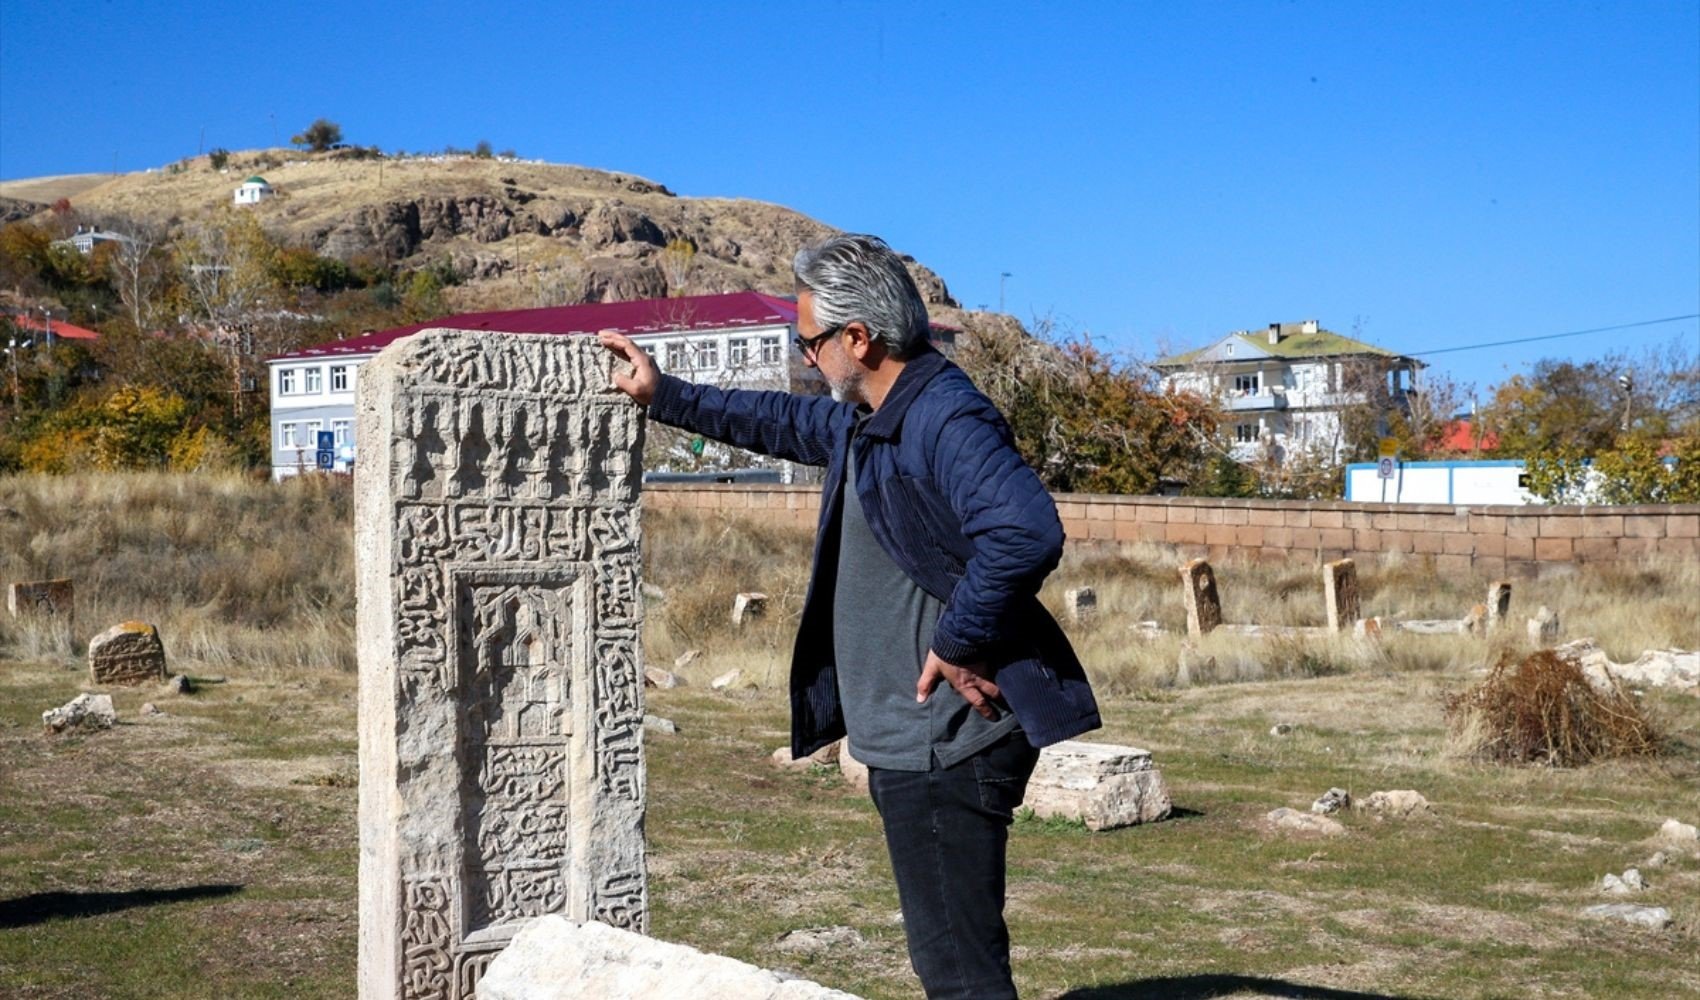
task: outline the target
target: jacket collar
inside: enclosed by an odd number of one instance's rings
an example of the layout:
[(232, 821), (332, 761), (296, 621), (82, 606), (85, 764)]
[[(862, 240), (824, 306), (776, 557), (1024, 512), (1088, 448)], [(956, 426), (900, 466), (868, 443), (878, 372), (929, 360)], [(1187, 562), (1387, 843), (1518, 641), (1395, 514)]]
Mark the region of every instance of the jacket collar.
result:
[(944, 355), (929, 345), (916, 355), (907, 360), (882, 405), (871, 414), (860, 434), (865, 436), (886, 439), (895, 437), (902, 424), (908, 409), (926, 385), (950, 364)]

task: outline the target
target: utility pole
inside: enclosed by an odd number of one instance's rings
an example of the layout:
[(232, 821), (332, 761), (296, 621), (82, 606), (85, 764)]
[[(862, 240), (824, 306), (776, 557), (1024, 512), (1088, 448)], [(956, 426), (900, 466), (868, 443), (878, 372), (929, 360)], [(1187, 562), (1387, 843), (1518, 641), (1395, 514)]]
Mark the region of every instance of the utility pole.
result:
[(1632, 375), (1628, 372), (1623, 372), (1618, 379), (1618, 383), (1623, 393), (1625, 405), (1620, 430), (1625, 433), (1630, 429), (1632, 404), (1634, 383)]
[(999, 312), (1002, 313), (1005, 309), (1005, 283), (1008, 278), (1012, 276), (1012, 272), (1001, 272), (999, 283)]

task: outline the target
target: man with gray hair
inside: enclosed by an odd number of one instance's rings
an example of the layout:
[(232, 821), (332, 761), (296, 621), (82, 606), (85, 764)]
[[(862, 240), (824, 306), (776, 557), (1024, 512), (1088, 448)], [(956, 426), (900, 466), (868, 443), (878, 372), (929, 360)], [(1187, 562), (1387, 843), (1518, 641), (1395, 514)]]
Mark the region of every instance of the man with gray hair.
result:
[(722, 389), (665, 376), (630, 339), (605, 331), (600, 340), (634, 366), (613, 380), (655, 419), (764, 454), (826, 467), (812, 573), (791, 663), (792, 752), (800, 758), (847, 734), (852, 755), (868, 765), (871, 796), (881, 817), (902, 909), (911, 961), (928, 997), (974, 1000), (1015, 997), (1004, 912), (1007, 833), (1041, 748), (1099, 726), (1097, 707), (1080, 662), (1036, 593), (1061, 556), (1063, 534), (1052, 498), (1016, 451), (1007, 422), (961, 370), (932, 348), (926, 307), (902, 259), (876, 237), (842, 233), (798, 252), (794, 262), (797, 292), (796, 347), (831, 389), (831, 397)]

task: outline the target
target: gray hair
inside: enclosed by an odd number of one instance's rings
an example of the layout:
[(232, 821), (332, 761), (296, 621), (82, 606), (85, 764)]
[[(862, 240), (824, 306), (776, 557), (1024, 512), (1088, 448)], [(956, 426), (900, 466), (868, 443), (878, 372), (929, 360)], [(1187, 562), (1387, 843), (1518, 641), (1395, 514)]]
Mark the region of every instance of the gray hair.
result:
[(878, 237), (860, 234), (837, 234), (798, 251), (792, 264), (798, 291), (806, 289), (813, 293), (815, 318), (823, 331), (859, 320), (867, 327), (872, 338), (880, 342), (891, 356), (901, 361), (919, 352), (928, 339), (930, 324), (923, 299), (902, 258)]

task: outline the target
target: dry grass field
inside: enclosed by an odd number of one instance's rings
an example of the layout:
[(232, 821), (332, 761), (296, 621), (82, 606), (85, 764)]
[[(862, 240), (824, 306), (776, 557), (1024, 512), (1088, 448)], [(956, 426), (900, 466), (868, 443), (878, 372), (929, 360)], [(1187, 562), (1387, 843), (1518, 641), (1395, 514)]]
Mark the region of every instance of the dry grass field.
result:
[[(1104, 614), (1074, 632), (1104, 696), (1106, 727), (1091, 738), (1148, 747), (1169, 781), (1178, 811), (1169, 822), (1099, 834), (1070, 823), (1021, 820), (1013, 831), (1010, 917), (1023, 996), (1080, 1000), (1243, 997), (1671, 997), (1700, 994), (1700, 858), (1674, 853), (1632, 901), (1668, 907), (1675, 923), (1661, 932), (1582, 920), (1603, 874), (1646, 862), (1663, 819), (1700, 820), (1700, 698), (1649, 690), (1643, 701), (1668, 737), (1665, 756), (1570, 769), (1498, 767), (1449, 756), (1441, 704), (1519, 640), (1407, 636), (1380, 649), (1322, 643), (1275, 649), (1213, 639), (1187, 686), (1176, 685), (1177, 640), (1131, 641), (1126, 625), (1146, 618), (1181, 627), (1174, 556), (1153, 550), (1122, 559), (1071, 555), (1045, 592), (1092, 583)], [(0, 478), (0, 578), (73, 577), (79, 614), (70, 636), (0, 621), (0, 997), (350, 997), (355, 959), (355, 686), (348, 495), (338, 482), (308, 481), (277, 487), (206, 477)], [(648, 737), (653, 932), (659, 936), (804, 975), (872, 999), (915, 996), (873, 807), (830, 770), (778, 771), (766, 759), (786, 733), (782, 672), (806, 573), (807, 536), (673, 515), (646, 518), (646, 576), (665, 596), (649, 603), (646, 650), (656, 665), (696, 648), (683, 689), (649, 692), (648, 711), (676, 721), (680, 733)], [(1563, 614), (1568, 635), (1596, 634), (1617, 659), (1656, 646), (1696, 647), (1700, 600), (1695, 566), (1672, 563), (1520, 582), (1518, 611), (1544, 603)], [(40, 714), (87, 687), (82, 645), (106, 624), (136, 616), (159, 624), (175, 669), (200, 679), (192, 695), (117, 689), (117, 729), (52, 739), (41, 734)], [(1320, 583), (1311, 567), (1219, 566), (1228, 621), (1306, 623), (1321, 620)], [(1350, 812), (1343, 835), (1319, 840), (1271, 831), (1261, 817), (1279, 805), (1302, 809), (1327, 788), (1420, 790), (1434, 812), (1404, 821)], [(1439, 579), (1415, 562), (1365, 572), (1367, 612), (1452, 618), (1480, 599), (1487, 580)], [(855, 928), (862, 942), (809, 955), (779, 949), (786, 930), (836, 925)], [(769, 617), (740, 633), (725, 620), (732, 591), (761, 588), (773, 597)], [(745, 684), (715, 693), (706, 681), (735, 665)]]

